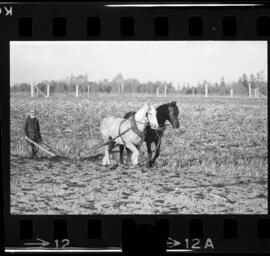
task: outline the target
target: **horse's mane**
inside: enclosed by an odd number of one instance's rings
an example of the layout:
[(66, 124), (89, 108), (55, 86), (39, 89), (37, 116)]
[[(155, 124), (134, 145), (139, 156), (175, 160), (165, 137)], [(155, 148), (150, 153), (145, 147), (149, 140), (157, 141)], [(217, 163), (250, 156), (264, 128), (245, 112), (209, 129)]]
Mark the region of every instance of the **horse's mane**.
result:
[(124, 116), (125, 119), (127, 119), (133, 115), (137, 114), (136, 113), (135, 111), (129, 111), (131, 112), (127, 112)]
[(134, 114), (137, 115), (141, 115), (142, 113), (146, 113), (148, 109), (147, 107), (149, 107), (145, 104)]
[[(162, 111), (167, 111), (167, 110), (170, 104), (171, 106), (172, 102), (168, 102), (170, 103), (165, 103), (161, 105), (160, 105), (155, 109), (157, 110), (157, 114), (165, 113)], [(129, 111), (131, 112), (127, 112), (124, 116), (125, 119), (127, 119), (133, 115), (137, 113), (134, 111)], [(176, 103), (175, 106), (176, 107), (177, 107)]]
[(157, 109), (157, 110), (160, 109), (166, 108), (172, 103), (165, 103), (163, 104), (158, 106)]
[(158, 106), (157, 109), (158, 110), (159, 109), (168, 108), (170, 106), (176, 107), (177, 108), (176, 102), (172, 101), (173, 102), (165, 103), (163, 104)]

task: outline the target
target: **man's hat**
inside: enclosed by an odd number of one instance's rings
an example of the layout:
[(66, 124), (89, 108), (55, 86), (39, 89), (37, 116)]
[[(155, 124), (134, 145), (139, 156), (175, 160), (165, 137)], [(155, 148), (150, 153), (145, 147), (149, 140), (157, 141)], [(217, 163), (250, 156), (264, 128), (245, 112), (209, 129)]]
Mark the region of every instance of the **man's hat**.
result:
[(37, 112), (35, 108), (31, 108), (30, 110), (30, 114), (36, 114)]

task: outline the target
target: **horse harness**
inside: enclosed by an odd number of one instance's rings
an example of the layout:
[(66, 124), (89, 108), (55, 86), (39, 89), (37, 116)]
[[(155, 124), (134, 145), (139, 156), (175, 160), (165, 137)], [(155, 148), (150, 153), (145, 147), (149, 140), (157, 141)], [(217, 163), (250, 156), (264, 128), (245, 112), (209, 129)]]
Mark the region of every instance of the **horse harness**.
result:
[(135, 115), (132, 115), (131, 120), (131, 130), (139, 136), (142, 140), (143, 141), (145, 137), (145, 134), (143, 130), (143, 132), (139, 130), (138, 125), (137, 127), (137, 123), (135, 119)]
[(120, 130), (120, 128), (123, 122), (124, 122), (128, 119), (123, 119), (120, 124), (119, 129), (119, 133), (118, 138), (119, 136), (122, 140), (124, 146), (126, 149), (126, 144), (123, 138), (122, 139), (122, 135), (130, 130), (131, 130), (141, 138), (141, 141), (140, 146), (143, 142), (145, 137), (145, 133), (139, 130), (138, 125), (137, 127), (137, 123), (135, 119), (135, 115), (132, 115), (130, 119), (131, 123), (131, 127), (129, 128), (125, 131), (121, 133)]

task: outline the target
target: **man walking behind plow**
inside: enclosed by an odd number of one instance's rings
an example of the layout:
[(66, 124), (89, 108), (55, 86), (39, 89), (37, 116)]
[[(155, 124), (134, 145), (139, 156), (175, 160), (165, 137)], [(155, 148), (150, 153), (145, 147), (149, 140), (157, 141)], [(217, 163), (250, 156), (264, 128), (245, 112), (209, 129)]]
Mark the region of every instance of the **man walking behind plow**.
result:
[[(37, 113), (36, 109), (32, 108), (31, 108), (25, 122), (24, 127), (25, 135), (31, 140), (37, 143), (43, 142), (42, 141), (42, 137), (41, 136), (39, 122), (37, 118)], [(31, 158), (36, 158), (36, 155), (39, 149), (39, 148), (32, 143), (28, 141), (26, 141), (27, 143), (27, 148)]]

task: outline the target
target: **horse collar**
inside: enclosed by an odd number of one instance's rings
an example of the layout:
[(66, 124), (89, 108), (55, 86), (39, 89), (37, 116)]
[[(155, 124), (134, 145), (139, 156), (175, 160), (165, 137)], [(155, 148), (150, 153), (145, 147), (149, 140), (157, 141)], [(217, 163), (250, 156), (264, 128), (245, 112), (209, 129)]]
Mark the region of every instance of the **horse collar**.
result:
[(139, 130), (135, 119), (135, 115), (132, 115), (131, 121), (132, 129), (137, 135), (143, 139), (144, 139), (144, 132), (143, 132)]

